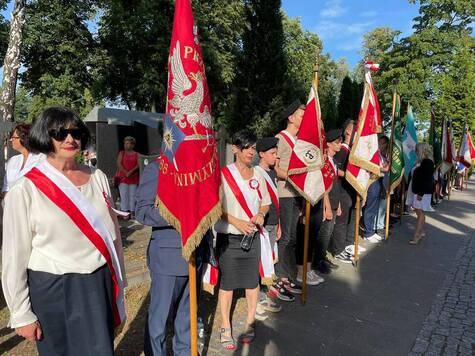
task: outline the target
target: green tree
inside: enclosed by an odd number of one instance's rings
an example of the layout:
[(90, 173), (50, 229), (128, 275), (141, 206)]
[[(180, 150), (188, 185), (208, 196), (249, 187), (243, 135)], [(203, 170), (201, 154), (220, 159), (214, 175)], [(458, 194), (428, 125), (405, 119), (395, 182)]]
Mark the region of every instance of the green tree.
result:
[(253, 122), (264, 116), (269, 111), (274, 118), (274, 113), (278, 113), (288, 100), (284, 88), (284, 82), (286, 67), (285, 57), (283, 49), (284, 37), (280, 0), (245, 0), (244, 16), (243, 20), (247, 25), (242, 37), (242, 53), (238, 60), (237, 74), (234, 84), (232, 111), (227, 125), (229, 132), (234, 132), (242, 128), (247, 127)]
[[(4, 14), (0, 14), (0, 55), (2, 62), (6, 52), (8, 46), (9, 32), (9, 23), (7, 19), (2, 15)], [(0, 0), (0, 11), (3, 13), (7, 7), (8, 1), (6, 0)]]
[(241, 40), (246, 24), (243, 20), (244, 8), (243, 2), (239, 0), (202, 0), (200, 1), (194, 1), (193, 6), (195, 18), (200, 32), (200, 42), (202, 47), (207, 79), (212, 101), (212, 111), (215, 121), (216, 127), (226, 126), (226, 121), (231, 110), (231, 106), (233, 86), (236, 76), (236, 68), (238, 59), (241, 53)]
[(21, 75), (22, 86), (32, 94), (34, 103), (50, 103), (66, 105), (79, 113), (86, 104), (84, 94), (86, 89), (92, 86), (92, 59), (95, 48), (94, 40), (87, 26), (87, 22), (94, 15), (96, 2), (91, 0), (70, 0), (66, 2), (58, 0), (35, 0), (29, 2), (26, 12), (26, 21), (24, 39), (23, 58), (22, 62), (25, 70)]
[(97, 79), (94, 84), (93, 93), (96, 98), (103, 98), (118, 104), (124, 104), (130, 109), (158, 111), (164, 111), (167, 90), (168, 54), (170, 45), (174, 11), (173, 0), (145, 1), (112, 0), (105, 3), (103, 10), (103, 14), (98, 22), (98, 41), (99, 49), (96, 53), (94, 72)]

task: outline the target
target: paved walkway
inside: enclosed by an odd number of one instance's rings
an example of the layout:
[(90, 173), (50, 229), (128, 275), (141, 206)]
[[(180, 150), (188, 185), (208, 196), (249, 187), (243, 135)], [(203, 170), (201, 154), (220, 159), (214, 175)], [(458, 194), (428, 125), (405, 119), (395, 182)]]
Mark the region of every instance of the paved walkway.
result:
[[(475, 354), (475, 240), (473, 233), (473, 222), (472, 225), (471, 237), (460, 249), (450, 270), (436, 296), (435, 300), (412, 349), (411, 355), (463, 355), (469, 356)], [(465, 194), (469, 200), (474, 197), (470, 194)], [(470, 227), (466, 229), (469, 233)]]
[[(468, 191), (453, 193), (450, 201), (444, 201), (428, 216), (426, 230), (427, 236), (417, 247), (407, 244), (414, 230), (415, 216), (405, 216), (401, 225), (396, 224), (389, 242), (370, 246), (362, 244), (369, 249), (362, 257), (357, 268), (345, 264), (329, 276), (323, 285), (310, 288), (307, 304), (303, 307), (299, 302), (283, 304), (283, 310), (257, 325), (257, 339), (253, 344), (239, 348), (233, 355), (386, 355), (472, 355), (475, 348), (475, 291), (474, 287), (475, 269), (475, 241), (474, 237), (475, 215), (475, 184), (471, 180)], [(205, 355), (223, 355), (218, 341), (219, 315), (215, 315), (210, 324), (214, 324)], [(233, 323), (236, 336), (242, 331), (245, 323), (241, 315), (235, 315)], [(243, 304), (242, 296), (237, 304)]]

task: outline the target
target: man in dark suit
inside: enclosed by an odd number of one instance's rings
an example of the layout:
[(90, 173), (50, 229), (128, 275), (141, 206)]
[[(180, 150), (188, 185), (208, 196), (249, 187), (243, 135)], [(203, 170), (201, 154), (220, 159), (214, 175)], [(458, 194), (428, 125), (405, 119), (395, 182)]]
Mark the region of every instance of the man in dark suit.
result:
[[(159, 168), (158, 163), (155, 161), (148, 164), (144, 169), (139, 186), (136, 193), (136, 220), (145, 225), (152, 226), (152, 233), (147, 252), (147, 259), (151, 277), (150, 301), (147, 324), (146, 322), (144, 347), (145, 355), (166, 356), (166, 323), (169, 315), (175, 316), (174, 321), (173, 354), (181, 356), (190, 355), (190, 325), (188, 271), (188, 263), (182, 258), (181, 239), (177, 231), (163, 219), (155, 205)], [(197, 279), (201, 281), (202, 250), (199, 246), (197, 253)]]

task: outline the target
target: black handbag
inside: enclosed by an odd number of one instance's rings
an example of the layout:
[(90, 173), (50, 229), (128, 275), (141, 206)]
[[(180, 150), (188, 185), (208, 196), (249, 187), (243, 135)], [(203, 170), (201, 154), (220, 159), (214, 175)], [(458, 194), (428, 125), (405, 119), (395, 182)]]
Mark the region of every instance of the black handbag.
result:
[(259, 235), (259, 231), (257, 229), (255, 232), (249, 235), (244, 235), (241, 241), (240, 245), (241, 249), (245, 251), (249, 251), (251, 249), (254, 238), (255, 238)]

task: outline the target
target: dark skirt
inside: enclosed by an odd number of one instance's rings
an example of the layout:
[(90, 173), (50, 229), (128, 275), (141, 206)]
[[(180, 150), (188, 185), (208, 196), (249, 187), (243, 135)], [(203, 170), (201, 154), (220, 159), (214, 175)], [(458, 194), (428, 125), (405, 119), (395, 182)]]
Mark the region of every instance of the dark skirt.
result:
[(219, 261), (220, 283), (220, 289), (228, 291), (236, 289), (252, 289), (257, 288), (259, 281), (260, 243), (259, 238), (255, 238), (249, 251), (245, 251), (241, 249), (240, 245), (243, 235), (225, 234), (218, 233), (217, 240), (217, 250)]
[(43, 332), (43, 339), (36, 344), (40, 355), (54, 356), (113, 355), (113, 317), (111, 305), (112, 299), (112, 285), (111, 274), (106, 264), (104, 266), (90, 274), (80, 274), (74, 273), (59, 275), (43, 272), (28, 270), (28, 282), (32, 309), (38, 318)]

